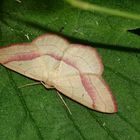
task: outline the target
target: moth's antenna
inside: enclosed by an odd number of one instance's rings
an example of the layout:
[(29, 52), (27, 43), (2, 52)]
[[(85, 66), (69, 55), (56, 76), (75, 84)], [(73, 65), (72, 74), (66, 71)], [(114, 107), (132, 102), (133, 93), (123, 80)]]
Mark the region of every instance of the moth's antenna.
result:
[(29, 86), (38, 85), (42, 83), (40, 82), (33, 82), (35, 83), (30, 83), (17, 87), (20, 88), (21, 88)]

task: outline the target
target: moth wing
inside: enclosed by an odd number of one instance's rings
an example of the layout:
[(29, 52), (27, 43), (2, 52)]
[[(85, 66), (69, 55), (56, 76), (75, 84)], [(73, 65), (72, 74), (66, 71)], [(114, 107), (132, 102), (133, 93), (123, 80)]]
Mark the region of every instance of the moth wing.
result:
[[(59, 67), (59, 74), (65, 76), (70, 75), (72, 74), (70, 69), (73, 67), (79, 72), (80, 71), (82, 73), (92, 74), (101, 75), (103, 71), (103, 65), (101, 59), (96, 50), (97, 49), (88, 46), (76, 44), (71, 44), (69, 48), (70, 49), (67, 49), (63, 57)], [(72, 67), (68, 67), (68, 65), (70, 66)]]
[(2, 64), (6, 67), (15, 71), (28, 77), (32, 78), (36, 80), (42, 81), (46, 81), (48, 79), (49, 73), (53, 71), (57, 66), (59, 66), (60, 61), (59, 60), (64, 54), (65, 48), (66, 50), (69, 46), (68, 42), (64, 39), (56, 35), (51, 34), (48, 34), (41, 36), (36, 39), (31, 43), (19, 44), (12, 45), (7, 47), (0, 48), (0, 64)]
[(55, 88), (57, 89), (65, 95), (82, 104), (92, 109), (99, 110), (97, 111), (112, 113), (117, 111), (116, 105), (108, 86), (107, 86), (103, 80), (102, 81), (101, 75), (103, 71), (103, 66), (101, 60), (96, 51), (96, 50), (90, 47), (77, 44), (71, 44), (70, 47), (65, 53), (57, 70), (56, 74), (56, 78), (52, 76), (52, 82)]
[(65, 52), (65, 51), (69, 46), (69, 42), (65, 39), (57, 35), (51, 34), (44, 34), (46, 35), (42, 35), (38, 37), (34, 40), (33, 39), (32, 44), (34, 44), (38, 46), (52, 46), (52, 47), (56, 49), (54, 50), (58, 53), (61, 52), (59, 53)]
[(45, 55), (43, 57), (42, 53), (38, 47), (34, 45), (30, 44), (15, 44), (17, 45), (8, 46), (10, 47), (5, 47), (0, 49), (0, 63), (6, 67), (13, 70), (17, 72), (33, 79), (41, 81), (45, 79), (42, 78), (45, 78), (45, 74), (49, 71), (48, 67), (51, 65), (53, 65), (52, 61), (47, 61), (50, 59), (49, 56)]
[(117, 110), (116, 103), (109, 88), (102, 78), (96, 75), (91, 74), (87, 75), (77, 75), (79, 74), (65, 77), (58, 77), (54, 82), (55, 88), (62, 93), (72, 99), (90, 108), (101, 112), (112, 113), (116, 112)]

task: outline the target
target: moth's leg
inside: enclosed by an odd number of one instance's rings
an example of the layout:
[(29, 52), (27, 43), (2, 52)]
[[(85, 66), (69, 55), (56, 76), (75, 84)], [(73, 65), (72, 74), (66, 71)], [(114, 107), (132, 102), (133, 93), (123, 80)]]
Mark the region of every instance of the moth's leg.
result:
[(67, 109), (70, 115), (72, 115), (72, 113), (70, 109), (61, 95), (57, 90), (57, 93), (60, 98)]
[[(57, 91), (57, 93), (60, 98), (67, 109), (70, 115), (72, 115), (72, 113), (70, 109), (64, 100), (60, 93)], [(50, 88), (55, 88), (46, 84), (42, 81), (41, 82), (47, 89)]]

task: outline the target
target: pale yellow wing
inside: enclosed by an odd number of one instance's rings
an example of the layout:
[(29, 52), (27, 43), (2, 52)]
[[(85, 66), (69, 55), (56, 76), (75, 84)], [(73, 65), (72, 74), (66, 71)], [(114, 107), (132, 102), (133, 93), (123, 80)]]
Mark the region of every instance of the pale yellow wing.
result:
[(6, 67), (36, 80), (43, 81), (47, 81), (50, 72), (51, 72), (58, 67), (61, 59), (64, 54), (64, 52), (68, 47), (69, 45), (67, 41), (56, 35), (47, 34), (39, 37), (31, 43), (17, 44), (1, 48), (0, 49), (0, 64), (4, 65)]
[(70, 45), (70, 48), (66, 50), (64, 55), (61, 60), (61, 62), (56, 72), (52, 73), (49, 80), (54, 87), (65, 95), (82, 104), (92, 109), (103, 112), (112, 113), (117, 111), (117, 107), (116, 106), (115, 101), (112, 96), (112, 94), (108, 87), (102, 79), (101, 75), (103, 71), (103, 66), (101, 60), (96, 51), (96, 50), (90, 47), (86, 46), (73, 44), (74, 45)]
[(44, 34), (46, 35), (42, 35), (38, 37), (32, 41), (32, 44), (34, 44), (38, 46), (52, 46), (57, 50), (53, 50), (58, 53), (60, 52), (61, 53), (65, 51), (69, 46), (69, 42), (65, 39), (57, 35), (51, 34)]
[(99, 111), (111, 113), (117, 111), (116, 107), (115, 102), (112, 97), (112, 95), (110, 91), (104, 82), (101, 77), (103, 70), (103, 66), (100, 58), (96, 50), (90, 47), (82, 45), (70, 44), (64, 39), (56, 35), (47, 34), (39, 37), (31, 43), (23, 44), (19, 44), (13, 45), (0, 49), (0, 64), (1, 64), (13, 70), (31, 78), (44, 82), (48, 87), (53, 86), (67, 96), (86, 106)]
[(115, 101), (109, 88), (105, 82), (102, 78), (96, 75), (92, 75), (92, 74), (87, 75), (81, 74), (83, 75), (76, 75), (64, 77), (59, 77), (56, 79), (55, 80), (55, 88), (65, 95), (74, 100), (92, 109), (102, 112), (109, 113), (113, 113), (117, 111), (117, 106)]
[[(96, 50), (96, 49), (91, 47), (77, 44), (71, 44), (69, 48), (69, 49), (66, 50), (59, 67), (59, 74), (65, 76), (71, 75), (73, 74), (70, 68), (74, 68), (77, 72), (91, 74), (101, 75), (103, 71), (103, 65), (101, 59)], [(67, 66), (69, 65), (70, 67)]]

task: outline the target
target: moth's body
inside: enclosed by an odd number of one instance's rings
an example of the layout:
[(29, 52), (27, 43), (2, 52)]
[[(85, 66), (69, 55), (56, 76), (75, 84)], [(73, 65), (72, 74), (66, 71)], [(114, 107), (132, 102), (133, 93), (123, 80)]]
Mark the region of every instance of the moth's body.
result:
[(103, 66), (100, 58), (95, 49), (90, 47), (77, 44), (71, 44), (62, 38), (58, 36), (54, 35), (48, 35), (50, 34), (39, 37), (31, 43), (25, 44), (20, 44), (9, 46), (10, 47), (0, 49), (0, 63), (9, 68), (24, 75), (33, 79), (41, 81), (45, 83), (45, 87), (50, 88), (55, 88), (65, 95), (74, 100), (92, 109), (103, 112), (112, 113), (117, 111), (116, 103), (112, 96), (111, 92), (108, 87), (105, 83), (101, 76), (103, 71)]

